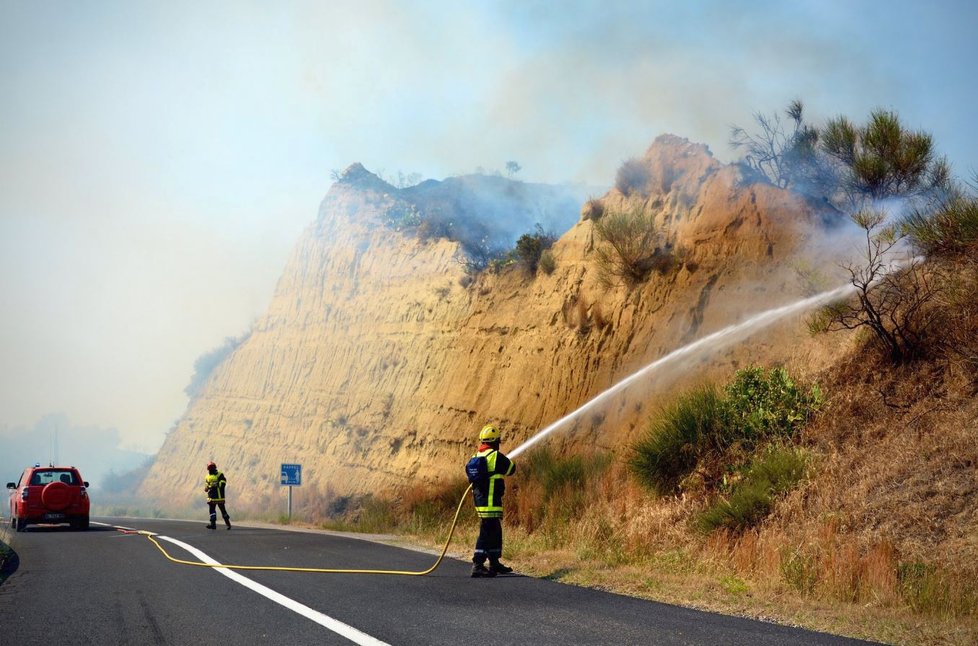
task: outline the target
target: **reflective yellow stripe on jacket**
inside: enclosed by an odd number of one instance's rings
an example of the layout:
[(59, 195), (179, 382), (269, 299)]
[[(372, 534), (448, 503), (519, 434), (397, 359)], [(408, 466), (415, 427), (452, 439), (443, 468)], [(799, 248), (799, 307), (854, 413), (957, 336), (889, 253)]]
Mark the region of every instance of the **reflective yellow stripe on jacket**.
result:
[(485, 498), (486, 505), (475, 505), (478, 516), (486, 518), (501, 517), (503, 513), (502, 498), (504, 491), (503, 477), (515, 473), (515, 465), (510, 463), (506, 473), (496, 473), (498, 452), (494, 449), (487, 449), (476, 454), (486, 458), (488, 472), (492, 474), (489, 479), (488, 488)]
[(205, 477), (205, 487), (207, 488), (208, 500), (210, 502), (225, 502), (225, 498), (221, 480), (224, 473), (219, 472), (216, 474), (207, 474)]

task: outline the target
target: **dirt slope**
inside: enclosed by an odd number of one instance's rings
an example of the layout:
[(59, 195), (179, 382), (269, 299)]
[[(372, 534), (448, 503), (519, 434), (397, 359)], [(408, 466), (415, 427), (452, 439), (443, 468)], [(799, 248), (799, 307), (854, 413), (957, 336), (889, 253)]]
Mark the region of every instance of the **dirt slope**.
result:
[[(377, 491), (415, 481), (432, 482), (457, 475), (477, 429), (488, 420), (502, 425), (510, 448), (647, 363), (689, 341), (766, 308), (797, 299), (806, 288), (790, 269), (809, 231), (823, 228), (834, 216), (792, 194), (745, 177), (739, 168), (718, 163), (706, 147), (666, 134), (655, 141), (642, 159), (649, 181), (626, 196), (614, 188), (599, 201), (606, 210), (638, 205), (654, 213), (671, 243), (687, 251), (681, 263), (637, 287), (602, 288), (595, 274), (593, 220), (583, 217), (554, 244), (556, 271), (531, 277), (518, 268), (482, 273), (466, 288), (459, 244), (445, 239), (425, 241), (383, 225), (390, 213), (433, 208), (429, 190), (397, 190), (355, 164), (329, 190), (315, 223), (302, 235), (284, 271), (267, 312), (255, 325), (250, 337), (218, 368), (165, 441), (140, 493), (167, 507), (196, 501), (204, 464), (212, 458), (230, 475), (236, 506), (260, 509), (280, 499), (279, 464), (302, 462), (304, 497)], [(581, 420), (554, 441), (613, 445), (649, 415), (642, 407), (651, 388), (666, 388), (677, 378), (754, 361), (813, 359), (800, 325), (793, 324), (713, 356), (691, 358), (654, 384), (644, 384), (605, 410)], [(462, 197), (452, 202), (439, 193), (437, 208), (473, 209)], [(502, 181), (499, 189), (512, 191), (512, 182)]]

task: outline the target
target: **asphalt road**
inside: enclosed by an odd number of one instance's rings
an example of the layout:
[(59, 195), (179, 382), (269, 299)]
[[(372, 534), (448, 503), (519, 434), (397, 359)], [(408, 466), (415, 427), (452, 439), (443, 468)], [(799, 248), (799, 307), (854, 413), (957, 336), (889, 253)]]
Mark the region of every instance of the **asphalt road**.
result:
[[(0, 540), (12, 547), (16, 555), (0, 587), (0, 646), (46, 644), (293, 644), (531, 644), (701, 644), (718, 645), (853, 644), (857, 641), (750, 620), (702, 612), (521, 576), (471, 579), (467, 562), (448, 559), (432, 574), (424, 577), (270, 572), (234, 572), (173, 564), (145, 537), (94, 524), (88, 532), (75, 532), (63, 527), (30, 527), (22, 534), (0, 529)], [(222, 563), (311, 567), (423, 570), (434, 562), (433, 555), (342, 536), (248, 527), (211, 531), (201, 522), (97, 518), (101, 522), (152, 531), (181, 542)], [(160, 541), (174, 557), (196, 561), (194, 555), (172, 542)]]

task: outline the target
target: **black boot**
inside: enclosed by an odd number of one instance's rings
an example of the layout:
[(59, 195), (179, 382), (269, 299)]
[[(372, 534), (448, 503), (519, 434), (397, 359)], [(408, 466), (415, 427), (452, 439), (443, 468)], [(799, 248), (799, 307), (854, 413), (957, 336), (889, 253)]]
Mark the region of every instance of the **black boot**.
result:
[(228, 516), (224, 516), (224, 520), (226, 524), (226, 529), (229, 530), (231, 529), (230, 517)]
[(513, 572), (513, 568), (507, 566), (498, 561), (499, 560), (490, 562), (489, 570), (493, 575), (500, 574), (508, 574)]
[(497, 574), (495, 572), (488, 568), (482, 563), (474, 563), (471, 574), (471, 578), (488, 578), (493, 577)]

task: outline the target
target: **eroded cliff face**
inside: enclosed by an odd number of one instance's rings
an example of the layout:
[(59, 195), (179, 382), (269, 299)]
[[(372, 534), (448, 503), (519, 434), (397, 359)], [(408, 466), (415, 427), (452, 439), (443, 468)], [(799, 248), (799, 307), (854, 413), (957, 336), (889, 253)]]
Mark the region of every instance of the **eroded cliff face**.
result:
[[(428, 209), (425, 190), (395, 190), (356, 164), (328, 191), (317, 220), (297, 243), (265, 316), (257, 322), (249, 338), (219, 367), (166, 440), (140, 492), (164, 505), (182, 506), (198, 499), (204, 463), (213, 458), (232, 479), (235, 504), (255, 510), (280, 501), (279, 464), (302, 462), (304, 498), (382, 491), (403, 484), (457, 478), (480, 425), (492, 420), (504, 429), (506, 446), (513, 447), (642, 366), (689, 341), (776, 304), (793, 301), (803, 290), (789, 266), (808, 233), (830, 216), (795, 195), (744, 177), (738, 168), (718, 163), (705, 147), (668, 135), (656, 140), (643, 158), (649, 181), (626, 196), (614, 188), (599, 201), (605, 211), (638, 206), (654, 213), (673, 249), (684, 249), (681, 260), (637, 287), (605, 287), (598, 281), (593, 255), (597, 244), (591, 219), (583, 216), (553, 247), (557, 270), (532, 276), (515, 266), (498, 273), (483, 272), (467, 287), (459, 244), (442, 238), (426, 241), (384, 225), (391, 212)], [(614, 449), (650, 414), (649, 393), (710, 369), (723, 370), (755, 360), (789, 357), (800, 349), (798, 327), (706, 357), (691, 357), (657, 381), (629, 391), (604, 410), (575, 421), (553, 441)], [(441, 193), (439, 208), (452, 208)]]

